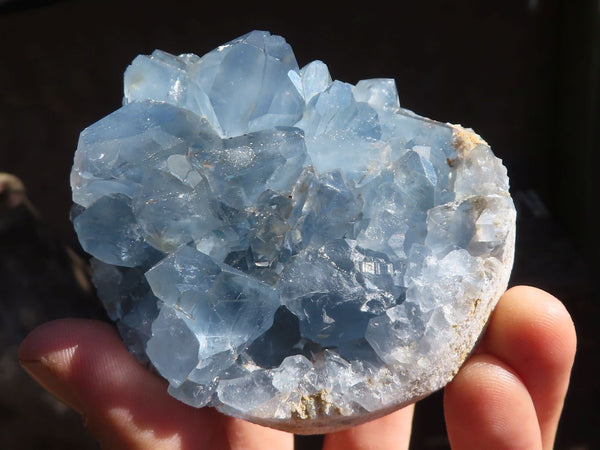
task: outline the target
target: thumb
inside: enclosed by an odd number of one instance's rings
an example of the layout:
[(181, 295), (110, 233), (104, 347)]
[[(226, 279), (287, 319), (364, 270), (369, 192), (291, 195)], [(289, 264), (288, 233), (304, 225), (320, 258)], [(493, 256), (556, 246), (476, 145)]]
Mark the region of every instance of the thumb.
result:
[(24, 369), (41, 385), (60, 400), (83, 415), (85, 425), (105, 448), (158, 448), (162, 449), (179, 448), (220, 448), (220, 444), (215, 440), (226, 434), (226, 419), (211, 408), (195, 409), (176, 401), (167, 394), (165, 382), (142, 367), (124, 347), (114, 328), (102, 322), (82, 319), (65, 319), (47, 323), (34, 330), (22, 343), (19, 350), (19, 359)]

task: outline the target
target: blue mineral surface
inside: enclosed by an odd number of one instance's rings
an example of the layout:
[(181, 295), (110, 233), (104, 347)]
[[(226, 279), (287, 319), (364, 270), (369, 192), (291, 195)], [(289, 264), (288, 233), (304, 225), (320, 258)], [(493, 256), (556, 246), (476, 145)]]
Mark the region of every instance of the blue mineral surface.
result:
[(314, 61), (300, 69), (290, 46), (279, 36), (255, 30), (200, 57), (189, 53), (177, 56), (161, 51), (136, 57), (125, 73), (124, 106), (81, 132), (71, 177), (74, 203), (73, 223), (83, 248), (93, 256), (94, 282), (101, 298), (132, 353), (142, 361), (151, 363), (169, 382), (170, 394), (194, 407), (213, 405), (230, 414), (269, 421), (364, 415), (409, 400), (408, 390), (419, 396), (445, 381), (440, 358), (460, 347), (452, 333), (464, 325), (478, 303), (506, 281), (506, 271), (499, 269), (511, 259), (514, 215), (506, 171), (485, 142), (466, 129), (425, 119), (401, 107), (393, 79), (362, 80), (354, 85), (332, 79), (324, 62)]

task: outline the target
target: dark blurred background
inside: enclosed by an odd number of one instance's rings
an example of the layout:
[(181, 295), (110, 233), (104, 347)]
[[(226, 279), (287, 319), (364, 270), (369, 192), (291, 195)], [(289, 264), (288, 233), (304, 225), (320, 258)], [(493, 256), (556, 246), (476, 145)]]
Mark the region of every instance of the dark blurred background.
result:
[[(354, 83), (363, 78), (395, 77), (402, 105), (430, 118), (470, 126), (485, 138), (509, 169), (512, 192), (519, 211), (516, 260), (511, 284), (530, 284), (545, 289), (564, 301), (574, 318), (579, 338), (578, 354), (556, 447), (575, 450), (599, 449), (600, 351), (596, 321), (600, 320), (600, 297), (597, 283), (600, 223), (595, 210), (600, 192), (600, 131), (600, 0), (507, 0), (500, 2), (457, 0), (398, 1), (392, 6), (376, 2), (269, 2), (48, 1), (0, 0), (0, 172), (11, 172), (22, 179), (42, 218), (9, 233), (0, 226), (0, 304), (2, 312), (0, 335), (0, 449), (78, 449), (97, 448), (77, 417), (35, 386), (15, 363), (18, 343), (30, 329), (47, 319), (64, 316), (103, 317), (93, 296), (69, 287), (69, 276), (58, 275), (65, 267), (64, 244), (81, 254), (69, 220), (70, 196), (68, 176), (80, 130), (121, 106), (123, 71), (135, 56), (158, 48), (173, 53), (193, 52), (200, 55), (252, 29), (264, 29), (283, 36), (293, 47), (300, 66), (318, 58), (326, 62), (334, 78)], [(412, 449), (447, 449), (440, 393), (418, 404)], [(319, 437), (298, 438), (298, 448), (318, 448)], [(7, 215), (0, 207), (0, 225)]]

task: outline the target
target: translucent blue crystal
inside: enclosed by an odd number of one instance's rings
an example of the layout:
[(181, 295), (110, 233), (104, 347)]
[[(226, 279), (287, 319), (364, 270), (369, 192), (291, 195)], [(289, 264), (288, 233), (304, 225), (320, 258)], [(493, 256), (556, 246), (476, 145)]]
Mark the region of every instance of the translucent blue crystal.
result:
[(515, 217), (505, 169), (484, 141), (470, 130), (429, 120), (401, 107), (393, 79), (361, 80), (355, 85), (331, 79), (327, 66), (316, 60), (299, 69), (290, 46), (281, 37), (255, 30), (200, 57), (192, 54), (173, 55), (159, 50), (136, 57), (125, 73), (124, 106), (81, 132), (71, 177), (74, 203), (73, 222), (83, 248), (93, 256), (94, 280), (98, 293), (132, 353), (142, 361), (151, 363), (169, 382), (169, 393), (194, 407), (214, 406), (226, 413), (294, 431), (322, 431), (376, 416), (443, 386), (470, 350), (507, 279), (512, 259)]
[(282, 125), (293, 125), (302, 116), (305, 106), (304, 99), (288, 75), (289, 71), (298, 72), (298, 67), (291, 48), (282, 37), (272, 35), (263, 31), (254, 31), (216, 49), (199, 59), (194, 55), (182, 55), (178, 57), (157, 50), (150, 57), (139, 55), (125, 73), (125, 103), (146, 100), (163, 101), (189, 110), (200, 116), (204, 116), (221, 136), (236, 136), (252, 131), (267, 129)]

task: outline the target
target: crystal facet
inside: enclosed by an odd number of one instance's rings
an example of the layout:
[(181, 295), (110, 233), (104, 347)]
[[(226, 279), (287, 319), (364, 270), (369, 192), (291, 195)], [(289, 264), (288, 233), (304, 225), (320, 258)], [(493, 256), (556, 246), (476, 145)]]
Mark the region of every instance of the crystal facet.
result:
[(94, 282), (110, 317), (115, 321), (128, 348), (139, 360), (153, 365), (169, 382), (169, 393), (194, 407), (213, 406), (225, 413), (282, 429), (304, 433), (330, 431), (381, 416), (439, 389), (452, 378), (474, 345), (509, 276), (514, 250), (515, 210), (509, 194), (506, 170), (484, 141), (471, 130), (423, 118), (401, 107), (393, 79), (360, 80), (355, 86), (332, 79), (324, 62), (314, 61), (299, 69), (290, 46), (281, 37), (255, 30), (200, 57), (192, 54), (173, 55), (157, 50), (149, 56), (139, 55), (125, 71), (124, 106), (82, 131), (71, 176), (74, 203), (73, 222), (83, 248), (93, 256)]

